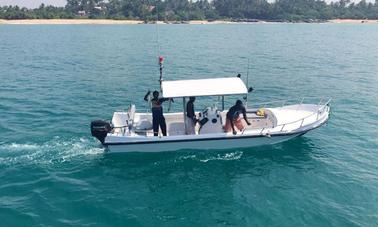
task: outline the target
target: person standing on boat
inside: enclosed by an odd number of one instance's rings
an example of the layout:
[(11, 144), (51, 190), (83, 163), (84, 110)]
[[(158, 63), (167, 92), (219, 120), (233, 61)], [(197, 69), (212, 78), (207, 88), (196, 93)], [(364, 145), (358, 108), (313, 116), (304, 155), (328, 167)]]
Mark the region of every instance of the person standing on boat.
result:
[(251, 124), (248, 120), (246, 114), (246, 110), (241, 100), (237, 100), (235, 105), (231, 107), (227, 113), (226, 118), (226, 124), (224, 128), (226, 132), (228, 132), (232, 130), (233, 134), (236, 135), (235, 125), (241, 132), (244, 128), (244, 126), (241, 120), (240, 115), (241, 114), (243, 114), (243, 117), (245, 121), (248, 125), (252, 125)]
[(190, 97), (188, 103), (187, 101), (186, 110), (186, 116), (185, 120), (186, 128), (186, 134), (188, 135), (195, 134), (195, 126), (197, 121), (195, 113), (194, 108), (195, 97)]
[[(155, 90), (153, 93), (153, 97), (151, 100), (151, 107), (153, 122), (153, 128), (154, 136), (158, 136), (159, 130), (159, 126), (161, 130), (163, 135), (164, 136), (168, 135), (167, 134), (165, 116), (164, 118), (163, 112), (162, 103), (171, 99), (166, 98), (159, 98), (159, 92)], [(148, 91), (144, 98), (145, 101), (149, 101), (149, 99), (150, 91)]]

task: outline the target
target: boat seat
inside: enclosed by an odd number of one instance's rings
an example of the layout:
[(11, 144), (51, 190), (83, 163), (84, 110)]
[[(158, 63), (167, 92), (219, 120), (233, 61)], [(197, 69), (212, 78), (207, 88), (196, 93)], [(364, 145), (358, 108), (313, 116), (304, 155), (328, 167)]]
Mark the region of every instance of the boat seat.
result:
[(135, 105), (130, 105), (129, 109), (128, 110), (128, 115), (129, 119), (131, 122), (132, 125), (132, 121), (134, 120), (135, 113), (136, 111), (136, 109)]
[(115, 112), (112, 119), (112, 123), (114, 128), (114, 133), (123, 134), (125, 131), (125, 127), (127, 126), (129, 118), (128, 113), (124, 112)]
[(134, 126), (133, 128), (135, 132), (144, 132), (148, 131), (153, 130), (153, 126), (150, 120), (146, 119), (140, 119)]
[(168, 125), (168, 133), (170, 136), (175, 135), (185, 135), (185, 126), (183, 122), (173, 122), (169, 124)]

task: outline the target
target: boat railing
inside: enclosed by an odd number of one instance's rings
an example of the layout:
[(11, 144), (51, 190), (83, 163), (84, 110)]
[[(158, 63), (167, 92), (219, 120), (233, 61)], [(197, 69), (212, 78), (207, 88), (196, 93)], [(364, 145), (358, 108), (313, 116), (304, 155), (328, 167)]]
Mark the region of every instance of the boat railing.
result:
[[(326, 101), (330, 100), (322, 97), (321, 98), (317, 97), (301, 97), (299, 98), (287, 99), (283, 100), (271, 101), (267, 102), (251, 103), (251, 105), (252, 107), (263, 108), (271, 107), (272, 108), (282, 107), (289, 104), (301, 104), (305, 103), (305, 101), (309, 100), (318, 102), (318, 105), (321, 105), (325, 99)], [(315, 102), (310, 102), (313, 103)]]
[[(323, 114), (324, 110), (330, 103), (332, 99), (331, 98), (325, 99), (326, 98), (307, 97), (301, 97), (303, 98), (295, 99), (291, 99), (274, 101), (268, 102), (258, 103), (254, 103), (253, 106), (257, 106), (259, 108), (267, 108), (267, 104), (271, 108), (277, 108), (283, 107), (287, 104), (294, 104), (298, 105), (297, 110), (299, 110), (300, 106), (305, 103), (306, 100), (310, 100), (314, 101), (315, 98), (318, 100), (317, 104), (319, 107), (317, 111), (306, 116), (298, 120), (297, 120), (290, 122), (277, 125), (275, 125), (267, 127), (263, 127), (260, 132), (260, 134), (264, 134), (264, 130), (265, 131), (269, 129), (277, 128), (281, 127), (279, 131), (282, 132), (287, 126), (295, 124), (301, 122), (299, 127), (295, 128), (296, 129), (302, 127), (306, 119), (308, 119), (313, 116), (316, 115), (316, 120), (318, 120), (320, 115)], [(121, 129), (121, 132), (123, 135), (130, 132), (129, 122), (127, 122), (127, 124), (123, 126), (117, 127), (113, 127), (113, 129)], [(245, 127), (242, 134), (244, 134), (246, 128)], [(325, 103), (324, 100), (328, 100)], [(280, 104), (278, 105), (272, 105), (274, 104)], [(298, 103), (299, 100), (299, 105)]]
[[(310, 114), (300, 119), (294, 121), (281, 124), (269, 127), (263, 127), (259, 133), (263, 135), (265, 130), (276, 128), (280, 128), (280, 132), (284, 131), (285, 127), (286, 127), (289, 125), (298, 124), (300, 121), (300, 123), (299, 127), (295, 128), (296, 129), (301, 128), (303, 125), (306, 119), (308, 119), (316, 115), (316, 120), (319, 120), (319, 116), (321, 116), (326, 108), (329, 107), (330, 103), (332, 100), (331, 98), (327, 99), (327, 101), (323, 103), (322, 103), (324, 99), (322, 98), (321, 98), (318, 104), (319, 107), (316, 112)], [(304, 98), (302, 98), (302, 100), (298, 107), (299, 108), (303, 103)]]
[(112, 133), (113, 133), (118, 129), (120, 130), (120, 134), (123, 135), (124, 135), (129, 132), (129, 120), (126, 120), (125, 124), (126, 122), (126, 124), (122, 126), (112, 126)]

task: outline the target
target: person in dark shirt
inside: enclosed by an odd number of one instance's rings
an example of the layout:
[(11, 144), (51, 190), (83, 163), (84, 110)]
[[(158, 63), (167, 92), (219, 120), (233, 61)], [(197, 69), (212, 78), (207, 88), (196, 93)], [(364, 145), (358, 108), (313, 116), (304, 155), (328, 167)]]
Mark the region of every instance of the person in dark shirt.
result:
[[(159, 92), (155, 90), (153, 93), (153, 97), (151, 100), (151, 107), (153, 123), (153, 128), (154, 136), (158, 136), (159, 130), (159, 125), (162, 132), (163, 136), (167, 136), (166, 126), (166, 122), (163, 113), (162, 103), (169, 100), (168, 98), (159, 98)], [(144, 98), (145, 101), (148, 101), (148, 98), (150, 94), (150, 91), (148, 91)]]
[(186, 110), (186, 117), (185, 121), (186, 127), (186, 134), (195, 134), (195, 125), (197, 121), (195, 113), (194, 108), (195, 97), (190, 97), (188, 103), (187, 101)]
[(227, 120), (226, 121), (225, 131), (229, 131), (231, 128), (234, 135), (236, 134), (235, 125), (236, 125), (239, 130), (242, 131), (244, 127), (240, 121), (240, 114), (243, 114), (243, 117), (245, 121), (248, 125), (252, 125), (251, 124), (248, 120), (246, 114), (246, 110), (241, 100), (237, 100), (235, 105), (230, 108), (226, 116)]

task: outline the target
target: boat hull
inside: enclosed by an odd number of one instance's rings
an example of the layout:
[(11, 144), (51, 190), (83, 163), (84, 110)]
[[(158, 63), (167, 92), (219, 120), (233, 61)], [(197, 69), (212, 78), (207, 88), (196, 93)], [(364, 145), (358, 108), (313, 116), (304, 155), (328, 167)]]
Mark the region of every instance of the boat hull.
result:
[(136, 134), (127, 135), (108, 133), (103, 143), (107, 148), (108, 152), (114, 153), (127, 152), (159, 152), (189, 150), (219, 150), (232, 149), (270, 145), (282, 142), (304, 134), (321, 126), (328, 121), (330, 114), (330, 108), (328, 102), (324, 105), (313, 105), (305, 104), (286, 106), (274, 109), (270, 108), (269, 111), (275, 115), (277, 123), (275, 127), (252, 128), (246, 129), (242, 132), (235, 135), (223, 132), (217, 133), (207, 133), (196, 135), (173, 135), (161, 137), (134, 135)]
[(161, 152), (168, 151), (191, 150), (221, 150), (238, 148), (253, 147), (266, 145), (270, 145), (282, 142), (304, 134), (303, 132), (299, 133), (285, 135), (267, 136), (255, 136), (235, 137), (219, 139), (193, 140), (176, 141), (152, 142), (128, 143), (110, 144), (106, 145), (108, 152), (114, 153), (127, 152)]

